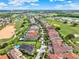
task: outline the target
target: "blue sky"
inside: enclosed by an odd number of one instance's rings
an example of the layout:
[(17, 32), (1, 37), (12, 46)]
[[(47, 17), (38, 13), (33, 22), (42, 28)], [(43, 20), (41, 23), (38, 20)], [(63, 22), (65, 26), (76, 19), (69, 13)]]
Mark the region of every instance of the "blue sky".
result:
[(0, 10), (15, 10), (13, 9), (18, 10), (25, 10), (29, 9), (34, 10), (79, 10), (79, 0), (0, 0)]

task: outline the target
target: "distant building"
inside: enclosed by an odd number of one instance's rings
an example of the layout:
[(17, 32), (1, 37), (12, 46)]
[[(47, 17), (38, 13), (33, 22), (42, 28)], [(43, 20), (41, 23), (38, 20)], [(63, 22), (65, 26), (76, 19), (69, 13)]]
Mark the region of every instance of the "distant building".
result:
[(0, 18), (0, 25), (4, 25), (2, 26), (9, 24), (10, 22), (10, 18)]

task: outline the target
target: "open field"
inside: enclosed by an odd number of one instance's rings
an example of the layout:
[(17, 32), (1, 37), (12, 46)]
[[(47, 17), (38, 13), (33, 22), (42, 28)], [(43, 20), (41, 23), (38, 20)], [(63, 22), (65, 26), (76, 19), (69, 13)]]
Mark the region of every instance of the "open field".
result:
[(15, 33), (15, 25), (11, 25), (13, 24), (9, 25), (8, 25), (1, 30), (0, 31), (0, 40), (8, 39), (12, 37)]

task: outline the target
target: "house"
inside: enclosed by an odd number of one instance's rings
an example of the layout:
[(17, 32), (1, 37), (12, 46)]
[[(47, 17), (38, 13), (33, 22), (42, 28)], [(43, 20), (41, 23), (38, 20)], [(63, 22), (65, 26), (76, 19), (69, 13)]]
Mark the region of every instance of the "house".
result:
[[(64, 43), (62, 38), (61, 38), (59, 34), (55, 29), (55, 28), (50, 25), (46, 23), (43, 24), (45, 25), (49, 38), (51, 43), (49, 44), (48, 49), (48, 59), (79, 59), (79, 57), (75, 54), (73, 52), (73, 48), (65, 43)], [(52, 49), (53, 52), (51, 52)]]
[(79, 59), (79, 56), (73, 53), (65, 53), (64, 56), (64, 58), (69, 59)]
[(54, 53), (59, 53), (72, 52), (73, 50), (73, 48), (72, 47), (67, 45), (68, 44), (63, 44), (65, 43), (61, 40), (52, 40), (51, 43), (52, 41), (52, 46), (54, 50)]
[(31, 40), (38, 39), (39, 35), (38, 36), (39, 32), (39, 28), (35, 25), (32, 25), (27, 33), (25, 37), (25, 40)]
[(39, 35), (39, 27), (35, 25), (31, 25), (31, 27), (30, 27), (28, 32), (24, 33), (24, 35), (18, 40), (22, 41), (33, 40), (34, 40), (38, 39)]
[(54, 48), (51, 50), (54, 50), (54, 53), (59, 54), (59, 53), (72, 52), (73, 50), (74, 49), (70, 46), (69, 46), (63, 42), (63, 41), (59, 34), (55, 29), (56, 28), (52, 28), (50, 24), (47, 28), (46, 26), (48, 32), (49, 38), (52, 44), (52, 48)]
[(21, 45), (19, 49), (21, 51), (24, 53), (26, 53), (30, 55), (33, 55), (34, 51), (34, 46), (32, 45)]
[(0, 55), (0, 59), (9, 59), (7, 55), (2, 55), (1, 57)]
[(48, 57), (48, 59), (63, 59), (63, 55), (61, 54), (50, 54), (49, 52)]
[(7, 53), (10, 59), (26, 59), (23, 55), (19, 50), (20, 49), (14, 48), (12, 49)]
[(0, 18), (0, 25), (6, 25), (10, 23), (10, 18)]
[(50, 52), (48, 55), (48, 59), (79, 59), (79, 56), (73, 53), (69, 53), (59, 54), (50, 54)]

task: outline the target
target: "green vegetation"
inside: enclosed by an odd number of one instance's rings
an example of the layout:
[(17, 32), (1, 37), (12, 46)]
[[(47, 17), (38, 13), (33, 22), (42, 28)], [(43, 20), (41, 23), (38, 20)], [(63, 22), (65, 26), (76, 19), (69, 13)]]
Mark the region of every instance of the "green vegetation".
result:
[[(23, 42), (19, 41), (20, 37), (23, 36), (24, 33), (27, 32), (30, 25), (29, 21), (26, 16), (20, 16), (14, 15), (12, 18), (12, 24), (13, 22), (16, 26), (16, 35), (9, 39), (5, 42), (1, 43), (0, 48), (0, 55), (6, 54), (7, 52), (8, 51), (13, 47), (16, 45), (20, 45), (25, 44), (34, 45), (35, 47), (35, 52), (33, 56), (26, 54), (23, 55), (27, 57), (26, 58), (30, 59), (34, 59), (34, 57), (35, 57), (37, 53), (37, 49), (39, 49), (41, 45), (41, 42), (37, 41), (38, 40), (30, 41), (25, 41)], [(22, 17), (20, 18), (17, 17)]]
[(48, 23), (52, 25), (53, 27), (53, 25), (57, 27), (60, 27), (61, 29), (59, 32), (61, 33), (63, 37), (64, 37), (69, 34), (73, 33), (74, 34), (79, 34), (79, 25), (78, 25), (75, 27), (73, 27), (68, 24), (64, 24), (63, 22), (56, 20), (48, 20)]
[(78, 54), (79, 50), (78, 52), (79, 47), (78, 49), (79, 45), (79, 37), (77, 38), (72, 37), (71, 39), (64, 38), (70, 34), (74, 34), (72, 35), (77, 34), (79, 35), (79, 25), (78, 25), (74, 27), (69, 24), (65, 24), (61, 21), (57, 20), (48, 20), (48, 23), (52, 25), (53, 26), (54, 24), (55, 27), (59, 27), (61, 29), (59, 31), (60, 35), (65, 39), (63, 39), (65, 43), (66, 43), (74, 47), (75, 48), (75, 52), (76, 50)]
[[(29, 22), (25, 16), (22, 17), (21, 20), (23, 20), (22, 23), (20, 23), (20, 26), (16, 28), (16, 35), (8, 40), (7, 42), (4, 43), (0, 43), (0, 47), (1, 49), (0, 49), (0, 53), (2, 55), (2, 54), (6, 54), (9, 49), (11, 49), (13, 46), (16, 45), (17, 43), (19, 43), (19, 38), (23, 35), (24, 32), (26, 32), (30, 24), (29, 24)], [(23, 25), (23, 22), (26, 22), (24, 23), (24, 27), (21, 26)], [(17, 21), (16, 23), (18, 23)], [(21, 29), (20, 31), (19, 29)], [(5, 47), (3, 47), (5, 45)], [(17, 29), (18, 29), (18, 30)], [(5, 44), (6, 44), (6, 45)]]
[(1, 12), (0, 17), (0, 18), (3, 17), (1, 18), (9, 17), (14, 14), (10, 13), (4, 13), (2, 14)]
[(60, 13), (56, 15), (52, 15), (54, 16), (65, 17), (73, 17), (71, 18), (75, 17), (73, 18), (79, 18), (79, 15), (75, 14), (77, 15), (71, 14), (66, 14), (62, 13), (61, 15)]

